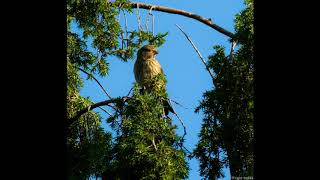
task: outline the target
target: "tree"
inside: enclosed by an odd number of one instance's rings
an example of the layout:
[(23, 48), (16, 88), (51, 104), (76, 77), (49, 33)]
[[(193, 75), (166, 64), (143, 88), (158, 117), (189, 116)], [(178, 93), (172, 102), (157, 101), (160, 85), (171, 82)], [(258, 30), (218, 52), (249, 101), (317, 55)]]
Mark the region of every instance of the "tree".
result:
[[(140, 29), (128, 32), (126, 28), (121, 27), (117, 19), (120, 11), (131, 13), (133, 8), (148, 9), (182, 15), (200, 21), (242, 45), (233, 55), (225, 57), (223, 47), (216, 47), (217, 53), (209, 58), (208, 69), (215, 71), (218, 75), (214, 78), (215, 89), (204, 94), (204, 99), (197, 110), (204, 109), (205, 117), (199, 143), (194, 153), (201, 161), (202, 175), (211, 179), (218, 177), (223, 163), (230, 165), (232, 175), (237, 176), (241, 173), (247, 173), (252, 166), (252, 152), (247, 146), (251, 147), (252, 137), (252, 117), (247, 117), (252, 109), (253, 104), (251, 95), (252, 79), (241, 82), (237, 82), (243, 77), (252, 78), (252, 51), (252, 32), (248, 33), (246, 29), (251, 22), (250, 18), (252, 14), (240, 15), (237, 20), (237, 33), (233, 34), (215, 24), (210, 20), (197, 15), (180, 10), (140, 3), (132, 3), (126, 0), (109, 1), (105, 0), (84, 1), (78, 0), (67, 0), (67, 9), (67, 118), (66, 125), (69, 167), (69, 179), (87, 179), (92, 176), (108, 179), (174, 179), (172, 178), (183, 179), (188, 176), (188, 166), (186, 160), (186, 151), (183, 146), (184, 137), (177, 136), (175, 132), (176, 127), (171, 124), (171, 119), (163, 115), (163, 107), (160, 99), (167, 99), (167, 93), (157, 91), (141, 94), (135, 85), (132, 95), (114, 98), (110, 97), (94, 76), (98, 74), (103, 77), (109, 74), (108, 57), (115, 56), (124, 62), (134, 58), (137, 50), (145, 43), (152, 44), (158, 47), (165, 43), (166, 33), (156, 34)], [(79, 76), (79, 71), (84, 72), (88, 79), (95, 80), (104, 91), (108, 99), (102, 102), (94, 103), (87, 98), (80, 96), (79, 91), (84, 81)], [(92, 110), (106, 105), (112, 107), (114, 111), (110, 116), (107, 121), (117, 133), (115, 137), (101, 128), (102, 117)], [(223, 162), (218, 158), (213, 159), (211, 153), (218, 157), (217, 150), (207, 149), (208, 143), (217, 145), (212, 149), (221, 149), (227, 152), (228, 158)], [(72, 32), (70, 27), (72, 23), (76, 23), (79, 29), (83, 30), (82, 34)], [(88, 51), (87, 43), (90, 38), (93, 42), (92, 46), (97, 52)], [(239, 117), (235, 113), (239, 110), (248, 110), (247, 115), (244, 111)], [(243, 99), (247, 102), (246, 106), (237, 107)], [(156, 81), (160, 79), (165, 81), (165, 77), (161, 76), (153, 80)], [(228, 137), (230, 132), (235, 133), (234, 137)], [(221, 138), (212, 142), (212, 137)], [(248, 168), (239, 172), (239, 167)], [(230, 122), (233, 120), (239, 121), (239, 123)], [(233, 96), (229, 96), (230, 92), (234, 92)], [(214, 135), (220, 132), (224, 135)], [(243, 95), (239, 100), (238, 95)], [(238, 156), (237, 149), (241, 152)], [(249, 126), (249, 132), (245, 130)], [(241, 76), (236, 78), (235, 74)], [(228, 63), (224, 60), (228, 58)]]
[[(238, 50), (228, 56), (225, 55), (223, 46), (214, 46), (216, 53), (209, 57), (208, 67), (217, 74), (214, 80), (215, 84), (215, 88), (204, 93), (202, 102), (196, 110), (197, 112), (201, 110), (204, 111), (205, 116), (200, 135), (200, 140), (193, 154), (200, 159), (201, 167), (201, 175), (211, 179), (215, 179), (223, 176), (222, 169), (224, 165), (230, 166), (231, 175), (236, 177), (253, 176), (253, 142), (254, 138), (253, 127), (253, 110), (254, 106), (253, 99), (254, 93), (253, 74), (254, 70), (253, 51), (253, 0), (246, 0), (247, 8), (237, 15), (235, 20), (236, 24), (236, 33), (233, 40), (241, 45)], [(226, 156), (222, 156), (224, 152)]]

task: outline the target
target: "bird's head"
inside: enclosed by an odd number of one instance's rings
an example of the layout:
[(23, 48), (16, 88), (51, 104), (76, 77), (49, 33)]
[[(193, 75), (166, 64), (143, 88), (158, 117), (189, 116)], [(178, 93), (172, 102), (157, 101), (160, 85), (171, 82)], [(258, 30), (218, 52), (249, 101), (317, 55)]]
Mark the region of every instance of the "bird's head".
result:
[(146, 60), (151, 58), (155, 58), (155, 55), (159, 53), (158, 52), (155, 46), (151, 45), (146, 45), (144, 46), (138, 50), (138, 54), (137, 54), (139, 59), (141, 59)]

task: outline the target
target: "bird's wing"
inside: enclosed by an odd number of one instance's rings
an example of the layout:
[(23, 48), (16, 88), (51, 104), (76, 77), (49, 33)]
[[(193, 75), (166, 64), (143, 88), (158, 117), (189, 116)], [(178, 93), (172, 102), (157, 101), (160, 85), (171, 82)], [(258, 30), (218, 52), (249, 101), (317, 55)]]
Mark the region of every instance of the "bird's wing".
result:
[(141, 61), (140, 60), (136, 60), (135, 64), (134, 65), (134, 73), (136, 81), (139, 83), (141, 82), (141, 74), (143, 69), (142, 65), (143, 65)]
[(164, 72), (159, 62), (155, 59), (154, 58), (154, 62), (159, 69), (160, 71), (160, 73), (164, 74)]

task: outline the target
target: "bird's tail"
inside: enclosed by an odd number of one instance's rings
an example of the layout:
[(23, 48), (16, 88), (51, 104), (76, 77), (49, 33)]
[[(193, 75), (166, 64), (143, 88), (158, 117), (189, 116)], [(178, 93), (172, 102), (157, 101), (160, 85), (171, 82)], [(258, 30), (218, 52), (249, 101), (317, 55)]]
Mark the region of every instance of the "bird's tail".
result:
[(170, 100), (166, 99), (162, 101), (164, 109), (164, 110), (166, 117), (169, 113), (170, 112), (174, 114), (176, 114), (173, 108), (172, 107), (171, 102), (170, 104)]

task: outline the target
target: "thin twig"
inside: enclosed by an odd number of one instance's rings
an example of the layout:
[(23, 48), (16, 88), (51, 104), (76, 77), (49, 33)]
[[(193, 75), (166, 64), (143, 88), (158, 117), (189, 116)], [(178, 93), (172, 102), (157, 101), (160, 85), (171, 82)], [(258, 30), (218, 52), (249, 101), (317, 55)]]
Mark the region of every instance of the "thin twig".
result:
[[(123, 51), (124, 47), (124, 33), (122, 32), (120, 33), (121, 43), (121, 48)], [(122, 5), (121, 4), (118, 8), (119, 13), (118, 20), (119, 26), (121, 23), (121, 9)]]
[(184, 133), (182, 137), (182, 139), (183, 141), (186, 134), (187, 134), (185, 125), (184, 124), (182, 120), (178, 115), (177, 113), (174, 113), (176, 117), (177, 117), (184, 129)]
[(133, 89), (134, 88), (131, 88), (127, 95), (128, 96), (129, 96), (131, 92)]
[(105, 109), (101, 107), (97, 107), (107, 113), (108, 115), (112, 116), (112, 114)]
[(154, 37), (154, 15), (152, 14), (151, 13), (152, 17), (152, 33)]
[(199, 51), (190, 38), (181, 28), (178, 24), (175, 24), (185, 36), (191, 44), (197, 53), (201, 60), (205, 66), (207, 70), (212, 78), (213, 81), (214, 79), (214, 77), (212, 73), (206, 63), (204, 59)]
[(122, 11), (123, 13), (125, 24), (125, 40), (127, 41), (126, 44), (126, 49), (128, 46), (128, 29), (127, 20), (126, 16), (125, 11)]
[(180, 106), (181, 107), (185, 108), (186, 109), (190, 109), (186, 107), (185, 107), (176, 101), (175, 101), (171, 99), (168, 100), (171, 101), (176, 104)]
[(98, 84), (102, 89), (106, 95), (107, 95), (109, 99), (113, 99), (112, 98), (107, 92), (98, 80), (91, 74), (87, 72), (81, 68), (78, 68), (79, 70), (88, 75), (92, 77)]
[[(155, 6), (151, 6), (149, 13), (150, 16), (151, 14), (152, 18), (152, 33), (154, 37), (154, 16), (152, 12), (152, 11)], [(149, 17), (149, 16), (148, 15), (148, 17)]]
[(146, 20), (146, 26), (145, 24), (146, 28), (146, 31), (148, 31), (148, 25), (150, 17), (150, 14), (148, 14)]
[(138, 23), (138, 27), (139, 33), (141, 29), (140, 20), (140, 16), (139, 3), (137, 3), (137, 13)]
[(185, 149), (187, 152), (187, 154), (188, 152), (190, 156), (192, 154), (192, 152), (188, 150), (185, 146), (182, 145), (181, 147)]

